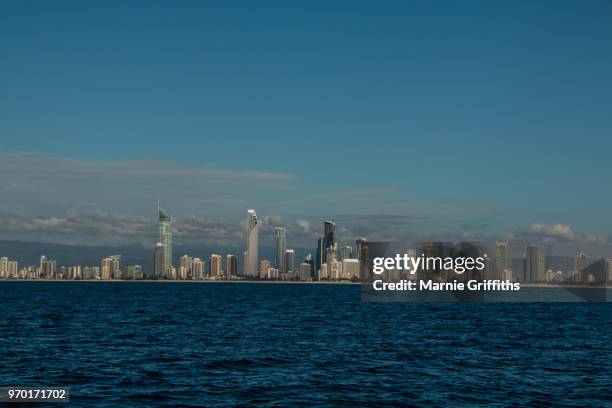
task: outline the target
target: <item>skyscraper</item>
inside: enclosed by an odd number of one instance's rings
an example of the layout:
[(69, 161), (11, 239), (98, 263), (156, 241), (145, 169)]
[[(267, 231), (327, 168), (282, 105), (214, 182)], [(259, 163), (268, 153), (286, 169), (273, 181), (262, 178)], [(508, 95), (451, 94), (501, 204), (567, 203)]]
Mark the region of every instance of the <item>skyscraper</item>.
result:
[(110, 280), (112, 277), (112, 269), (113, 259), (109, 257), (105, 258), (103, 258), (101, 262), (101, 279), (104, 280)]
[(222, 277), (222, 256), (217, 254), (212, 254), (210, 258), (210, 273), (211, 277), (218, 278)]
[(4, 278), (9, 277), (8, 274), (8, 264), (9, 260), (8, 257), (1, 257), (0, 260), (0, 278)]
[(345, 259), (351, 259), (352, 257), (352, 252), (353, 248), (350, 246), (344, 246), (341, 248), (340, 255), (340, 261), (344, 260)]
[[(41, 255), (40, 260), (39, 271), (39, 275), (43, 277), (44, 277), (48, 274), (47, 273), (45, 269), (47, 260), (45, 255)], [(52, 276), (49, 276), (49, 278), (52, 278)]]
[(362, 280), (367, 280), (370, 276), (368, 269), (369, 257), (368, 242), (366, 238), (358, 238), (356, 241), (356, 256), (359, 261), (360, 265), (360, 274), (359, 278)]
[(244, 269), (244, 274), (248, 277), (257, 277), (258, 251), (258, 222), (255, 210), (249, 209), (247, 213), (246, 245), (246, 253)]
[(187, 277), (191, 277), (192, 275), (192, 270), (193, 258), (187, 255), (185, 255), (180, 258), (180, 267), (183, 272)]
[(12, 277), (17, 276), (18, 270), (18, 262), (16, 261), (8, 261), (6, 267), (6, 275), (7, 273), (8, 277)]
[(326, 220), (324, 223), (324, 241), (323, 262), (327, 261), (326, 254), (327, 250), (331, 247), (336, 247), (336, 225), (334, 221), (330, 220)]
[(197, 280), (202, 280), (205, 276), (206, 272), (205, 267), (205, 262), (199, 258), (193, 258), (192, 263), (192, 279)]
[(295, 253), (293, 249), (286, 249), (285, 256), (285, 266), (284, 268), (285, 272), (293, 272), (295, 269)]
[(313, 280), (320, 280), (320, 270), (323, 263), (324, 263), (323, 258), (325, 252), (324, 245), (324, 238), (318, 238), (317, 243), (317, 247), (315, 253), (315, 259), (313, 263)]
[(540, 282), (546, 280), (545, 273), (545, 259), (544, 254), (540, 246), (534, 243), (529, 243), (527, 247), (527, 252), (525, 260), (525, 280), (529, 282)]
[(121, 279), (123, 278), (120, 263), (121, 259), (121, 255), (112, 255), (108, 258), (112, 259), (112, 271), (111, 275), (112, 279)]
[(575, 273), (572, 277), (572, 281), (582, 282), (587, 280), (588, 273), (587, 268), (591, 265), (593, 261), (583, 252), (577, 252), (574, 258), (574, 269)]
[(140, 265), (131, 265), (133, 266), (128, 266), (126, 272), (126, 279), (131, 280), (140, 280), (144, 278), (142, 268)]
[(311, 264), (304, 262), (299, 265), (298, 278), (301, 281), (307, 281), (311, 280)]
[(165, 263), (166, 258), (165, 253), (165, 246), (161, 243), (157, 243), (155, 247), (154, 254), (154, 270), (153, 277), (156, 279), (163, 279), (166, 275), (167, 269)]
[(160, 208), (158, 206), (158, 224), (159, 238), (158, 242), (164, 247), (164, 271), (169, 268), (172, 264), (172, 217), (166, 213)]
[(278, 269), (280, 274), (286, 272), (285, 258), (286, 250), (286, 228), (276, 227), (278, 228), (274, 228), (275, 240), (274, 266), (274, 268)]
[(495, 271), (496, 279), (507, 280), (512, 280), (512, 270), (511, 261), (509, 253), (508, 241), (504, 240), (502, 241), (496, 241)]
[(228, 279), (238, 274), (237, 258), (235, 255), (229, 254), (228, 254), (226, 258), (226, 275)]

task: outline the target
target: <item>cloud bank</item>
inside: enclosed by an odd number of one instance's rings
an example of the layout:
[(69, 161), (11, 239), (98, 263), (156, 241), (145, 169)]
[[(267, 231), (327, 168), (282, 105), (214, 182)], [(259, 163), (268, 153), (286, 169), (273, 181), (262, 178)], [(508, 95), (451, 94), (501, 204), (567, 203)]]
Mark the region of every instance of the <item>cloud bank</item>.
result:
[[(430, 241), (477, 242), (491, 246), (497, 239), (510, 238), (513, 256), (520, 256), (528, 242), (539, 242), (555, 254), (573, 255), (578, 250), (583, 250), (595, 255), (610, 256), (610, 239), (605, 236), (577, 234), (569, 224), (534, 224), (528, 227), (507, 233), (474, 232), (460, 228), (454, 231), (433, 231), (427, 228), (430, 220), (424, 217), (381, 215), (353, 215), (335, 217), (339, 245), (352, 244), (357, 237), (365, 237), (372, 241), (394, 241), (413, 242)], [(26, 212), (0, 212), (0, 239), (4, 239), (86, 245), (139, 245), (153, 247), (157, 239), (156, 218), (109, 211), (97, 210), (91, 212), (69, 209), (62, 216), (36, 215)], [(173, 229), (175, 244), (181, 246), (234, 247), (238, 253), (244, 249), (245, 221), (229, 222), (196, 215), (174, 216)], [(261, 215), (260, 220), (260, 246), (273, 247), (274, 227), (287, 227), (287, 246), (312, 252), (318, 239), (322, 234), (324, 218), (308, 219), (287, 219), (277, 215)]]
[(91, 211), (100, 208), (116, 211), (140, 213), (151, 212), (159, 199), (178, 213), (195, 213), (194, 209), (201, 208), (211, 212), (223, 214), (244, 209), (248, 204), (255, 205), (274, 192), (283, 191), (287, 194), (293, 189), (294, 177), (290, 174), (257, 171), (220, 169), (203, 166), (196, 166), (166, 161), (140, 160), (87, 160), (64, 158), (36, 154), (10, 153), (0, 151), (0, 174), (3, 181), (0, 185), (0, 210), (10, 211), (16, 208), (41, 213), (51, 213), (73, 208)]

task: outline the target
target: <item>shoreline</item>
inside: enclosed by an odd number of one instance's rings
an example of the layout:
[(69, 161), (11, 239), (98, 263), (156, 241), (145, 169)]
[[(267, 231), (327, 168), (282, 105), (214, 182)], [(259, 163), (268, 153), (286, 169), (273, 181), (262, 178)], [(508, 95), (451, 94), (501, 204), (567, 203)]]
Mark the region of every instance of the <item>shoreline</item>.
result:
[(233, 283), (244, 283), (267, 284), (312, 284), (335, 285), (359, 285), (363, 282), (339, 281), (284, 281), (248, 280), (133, 280), (121, 279), (103, 280), (89, 279), (85, 280), (51, 279), (7, 279), (1, 278), (0, 282), (79, 282), (114, 283), (176, 283), (185, 284), (189, 283), (206, 284)]
[[(220, 284), (224, 283), (237, 284), (278, 284), (301, 285), (370, 285), (371, 282), (333, 281), (301, 281), (247, 280), (152, 280), (131, 280), (123, 279), (101, 280), (90, 279), (86, 280), (48, 279), (9, 279), (1, 278), (0, 282), (61, 282), (65, 283), (72, 282), (120, 283), (166, 283), (187, 284), (191, 283), (200, 284)], [(520, 283), (521, 288), (597, 288), (612, 289), (612, 285), (590, 285), (568, 284), (564, 285), (537, 283)]]

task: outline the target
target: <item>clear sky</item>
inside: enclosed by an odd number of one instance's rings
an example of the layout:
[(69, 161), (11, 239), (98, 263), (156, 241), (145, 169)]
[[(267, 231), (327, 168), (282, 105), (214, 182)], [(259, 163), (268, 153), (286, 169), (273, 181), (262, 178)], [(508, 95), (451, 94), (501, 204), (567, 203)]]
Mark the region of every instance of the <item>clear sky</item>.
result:
[(197, 214), (220, 219), (242, 219), (247, 208), (254, 207), (261, 213), (286, 217), (357, 215), (395, 215), (429, 219), (432, 230), (437, 219), (457, 230), (480, 227), (494, 234), (537, 225), (566, 224), (578, 234), (609, 235), (612, 230), (612, 1), (519, 1), (445, 2), (441, 1), (167, 2), (39, 2), (5, 1), (0, 3), (0, 149), (5, 193), (0, 210), (58, 214), (68, 209), (150, 215), (158, 197), (180, 215)]

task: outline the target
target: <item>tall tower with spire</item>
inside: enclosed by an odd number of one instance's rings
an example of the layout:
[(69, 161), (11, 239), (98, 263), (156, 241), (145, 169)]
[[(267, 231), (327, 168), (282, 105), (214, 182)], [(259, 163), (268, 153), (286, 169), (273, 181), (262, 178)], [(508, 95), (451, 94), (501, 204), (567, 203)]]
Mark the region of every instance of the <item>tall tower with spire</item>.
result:
[(158, 225), (159, 237), (158, 241), (163, 247), (164, 261), (163, 263), (166, 270), (172, 266), (172, 217), (163, 210), (161, 208), (158, 202)]

